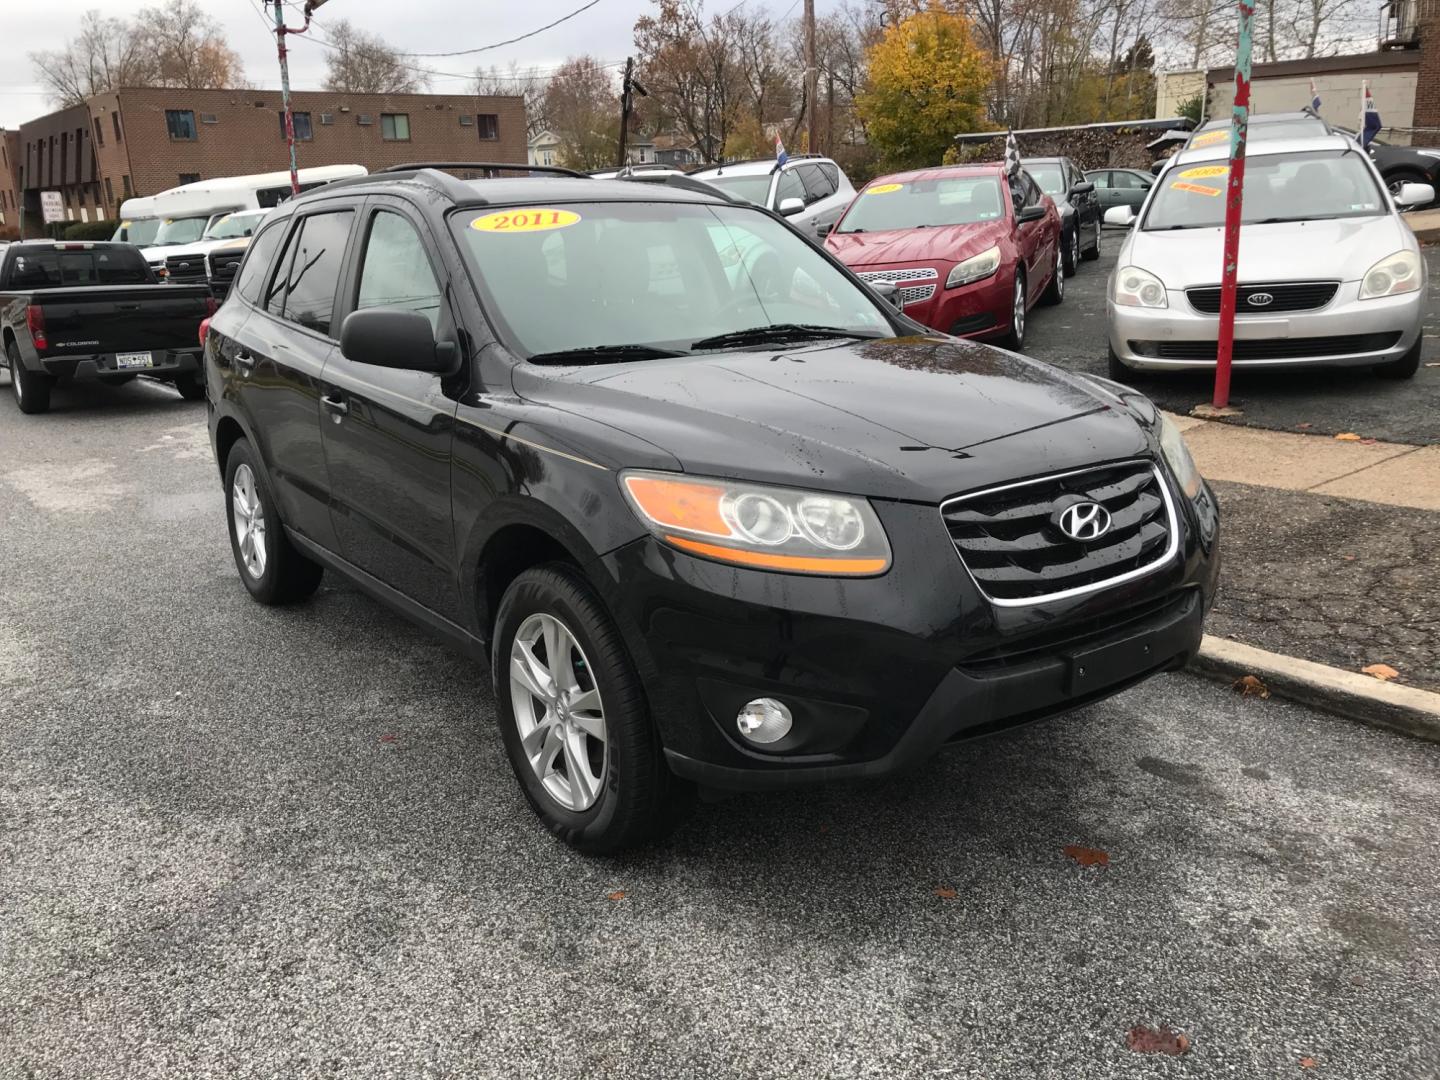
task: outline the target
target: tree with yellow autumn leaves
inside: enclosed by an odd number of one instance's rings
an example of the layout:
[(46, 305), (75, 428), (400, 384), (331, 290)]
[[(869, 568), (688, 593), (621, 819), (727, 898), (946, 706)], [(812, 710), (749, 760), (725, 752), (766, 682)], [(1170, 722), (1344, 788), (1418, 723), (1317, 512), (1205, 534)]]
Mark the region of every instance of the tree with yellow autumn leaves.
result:
[(870, 143), (878, 149), (889, 170), (938, 164), (958, 133), (992, 127), (986, 117), (986, 96), (995, 78), (996, 66), (992, 57), (975, 41), (968, 18), (946, 7), (938, 0), (932, 0), (931, 4), (886, 28), (883, 37), (868, 50), (868, 82), (855, 104), (865, 123)]

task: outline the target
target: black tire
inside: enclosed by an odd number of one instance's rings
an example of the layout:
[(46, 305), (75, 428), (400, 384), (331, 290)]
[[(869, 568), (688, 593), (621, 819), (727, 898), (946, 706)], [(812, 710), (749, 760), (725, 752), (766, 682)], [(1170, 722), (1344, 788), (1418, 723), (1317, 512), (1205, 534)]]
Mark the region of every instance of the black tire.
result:
[(174, 387), (185, 401), (199, 401), (205, 397), (205, 384), (202, 376), (197, 373), (183, 373), (176, 376), (173, 382)]
[(12, 394), (20, 411), (28, 415), (43, 414), (49, 410), (53, 380), (47, 374), (28, 371), (22, 364), (17, 342), (7, 343), (6, 352), (12, 387)]
[(1374, 366), (1372, 370), (1377, 377), (1393, 380), (1405, 380), (1415, 377), (1420, 364), (1423, 339), (1422, 334), (1409, 351), (1397, 360)]
[(1081, 257), (1078, 222), (1073, 228), (1064, 233), (1062, 238), (1063, 254), (1063, 271), (1068, 278), (1077, 274)]
[[(1430, 183), (1429, 178), (1423, 173), (1417, 170), (1401, 168), (1384, 174), (1383, 178), (1390, 193), (1393, 198), (1398, 195), (1401, 185), (1405, 183)], [(1403, 208), (1407, 213), (1428, 208), (1436, 203)]]
[(1094, 261), (1100, 258), (1102, 251), (1102, 242), (1101, 237), (1103, 226), (1102, 221), (1098, 217), (1095, 225), (1094, 232), (1093, 245), (1082, 253), (1082, 258), (1087, 261)]
[[(513, 768), (532, 810), (548, 829), (567, 844), (589, 854), (612, 854), (654, 840), (674, 818), (671, 807), (687, 787), (669, 772), (649, 711), (646, 695), (620, 633), (595, 590), (576, 569), (565, 564), (553, 563), (526, 570), (509, 586), (498, 609), (492, 656), (492, 670), (501, 734)], [(559, 621), (574, 639), (603, 705), (605, 763), (593, 804), (582, 810), (571, 810), (549, 792), (524, 752), (511, 686), (512, 647), (523, 624), (534, 615), (547, 615)]]
[(1107, 375), (1111, 380), (1125, 384), (1133, 383), (1141, 376), (1141, 372), (1124, 364), (1117, 355), (1112, 347), (1107, 347)]
[[(287, 538), (264, 469), (246, 439), (234, 443), (226, 460), (225, 485), (227, 526), (237, 567), (243, 584), (255, 600), (268, 606), (277, 606), (301, 601), (314, 593), (323, 576), (323, 567), (302, 554)], [(237, 533), (236, 479), (242, 468), (248, 469), (253, 491), (259, 501), (265, 525), (260, 543), (264, 556), (258, 572), (242, 552), (241, 540)]]
[(1019, 316), (1018, 326), (1013, 316), (1011, 329), (999, 339), (1002, 347), (1017, 352), (1023, 351), (1026, 319), (1023, 312), (1027, 297), (1024, 271), (1017, 266), (1014, 289), (1021, 295), (1012, 298), (1012, 305), (1015, 309), (1015, 314)]
[(1065, 287), (1065, 278), (1061, 261), (1061, 254), (1057, 247), (1055, 264), (1050, 281), (1041, 296), (1040, 303), (1049, 306), (1058, 305), (1064, 301)]

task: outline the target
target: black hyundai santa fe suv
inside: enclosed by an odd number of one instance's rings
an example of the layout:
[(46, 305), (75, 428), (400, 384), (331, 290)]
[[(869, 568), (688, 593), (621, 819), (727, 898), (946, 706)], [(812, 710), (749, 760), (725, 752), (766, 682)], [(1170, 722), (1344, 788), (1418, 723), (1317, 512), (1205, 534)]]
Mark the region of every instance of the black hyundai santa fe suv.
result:
[(554, 833), (585, 851), (613, 851), (646, 839), (668, 819), (670, 800), (688, 788), (755, 789), (895, 772), (949, 743), (1067, 711), (1184, 663), (1197, 649), (1218, 572), (1216, 504), (1175, 430), (1146, 398), (1122, 386), (925, 330), (776, 216), (683, 179), (662, 186), (544, 175), (464, 181), (437, 169), (415, 167), (328, 186), (277, 208), (257, 236), (204, 344), (209, 418), (240, 579), (259, 602), (278, 605), (307, 597), (327, 566), (491, 664), (503, 740), (530, 805)]

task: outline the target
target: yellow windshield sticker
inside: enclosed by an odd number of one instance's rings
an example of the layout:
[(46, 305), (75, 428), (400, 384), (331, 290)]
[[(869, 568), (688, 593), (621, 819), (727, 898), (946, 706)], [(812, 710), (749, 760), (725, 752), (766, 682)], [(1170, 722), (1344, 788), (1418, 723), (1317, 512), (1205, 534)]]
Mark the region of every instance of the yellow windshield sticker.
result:
[(581, 215), (573, 211), (551, 208), (538, 208), (525, 210), (496, 212), (471, 220), (470, 227), (478, 231), (496, 233), (533, 232), (547, 231), (569, 227), (581, 221)]
[(1194, 184), (1184, 181), (1177, 180), (1169, 186), (1175, 190), (1210, 196), (1218, 196), (1222, 194), (1222, 189), (1203, 185)]
[(903, 185), (899, 183), (889, 183), (871, 187), (865, 190), (865, 194), (882, 194), (891, 193), (902, 189)]
[(1190, 143), (1190, 147), (1200, 147), (1213, 145), (1228, 140), (1230, 136), (1229, 128), (1223, 128), (1201, 134)]
[(1189, 180), (1220, 177), (1228, 175), (1229, 171), (1228, 165), (1215, 165), (1186, 169), (1178, 174), (1179, 178)]
[(123, 220), (120, 224), (122, 229), (128, 229), (132, 226), (132, 222), (128, 220)]

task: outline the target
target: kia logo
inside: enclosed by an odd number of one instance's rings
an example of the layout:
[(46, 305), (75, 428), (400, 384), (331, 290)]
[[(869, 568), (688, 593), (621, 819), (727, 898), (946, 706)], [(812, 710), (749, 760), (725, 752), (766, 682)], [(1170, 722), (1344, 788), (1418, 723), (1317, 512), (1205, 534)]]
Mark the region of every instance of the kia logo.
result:
[(1274, 300), (1273, 294), (1261, 291), (1262, 292), (1254, 292), (1248, 295), (1247, 302), (1250, 306), (1259, 307), (1269, 306)]
[(1073, 504), (1067, 507), (1059, 513), (1057, 523), (1062, 532), (1071, 539), (1082, 542), (1089, 542), (1099, 538), (1109, 531), (1112, 521), (1109, 511), (1098, 503), (1086, 501)]

